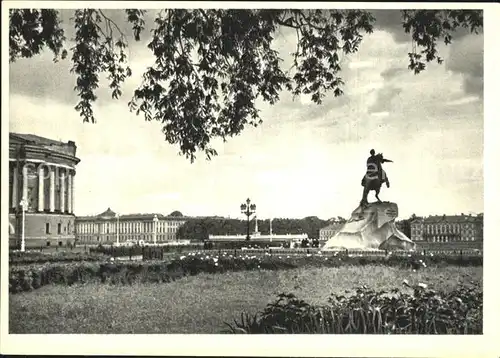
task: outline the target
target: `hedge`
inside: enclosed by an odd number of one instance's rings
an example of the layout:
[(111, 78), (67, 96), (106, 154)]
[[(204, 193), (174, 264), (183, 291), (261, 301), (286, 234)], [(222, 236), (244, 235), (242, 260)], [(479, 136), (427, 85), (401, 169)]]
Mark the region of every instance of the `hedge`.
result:
[(164, 253), (179, 253), (189, 251), (202, 249), (204, 244), (192, 244), (190, 245), (168, 245), (156, 246), (150, 245), (142, 247), (138, 245), (130, 246), (102, 246), (93, 247), (89, 249), (90, 253), (103, 254), (115, 257), (135, 256), (142, 255), (144, 249), (154, 250), (158, 250)]
[(92, 254), (77, 252), (62, 251), (53, 253), (46, 253), (33, 251), (21, 252), (15, 251), (17, 252), (9, 252), (9, 264), (15, 265), (22, 264), (38, 264), (54, 262), (62, 262), (85, 261), (104, 261), (107, 257), (102, 254)]
[(332, 257), (312, 256), (274, 256), (268, 255), (259, 257), (253, 256), (236, 256), (224, 254), (220, 256), (203, 256), (192, 254), (169, 261), (129, 262), (86, 262), (35, 264), (27, 266), (10, 266), (9, 292), (13, 293), (35, 289), (47, 284), (62, 284), (69, 285), (94, 281), (116, 284), (130, 284), (134, 282), (169, 282), (185, 276), (201, 273), (219, 273), (231, 271), (260, 270), (281, 270), (292, 269), (305, 266), (314, 267), (338, 267), (348, 265), (383, 265), (417, 270), (429, 265), (440, 266), (454, 265), (467, 266), (482, 266), (482, 257), (457, 257), (437, 256), (421, 258), (417, 256), (407, 257), (398, 256), (380, 257), (352, 257), (341, 255)]

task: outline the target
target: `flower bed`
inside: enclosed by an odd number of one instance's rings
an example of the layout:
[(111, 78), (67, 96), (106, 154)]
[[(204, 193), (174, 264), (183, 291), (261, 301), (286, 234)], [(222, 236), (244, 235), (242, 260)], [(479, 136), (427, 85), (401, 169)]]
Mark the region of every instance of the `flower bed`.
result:
[(278, 300), (268, 305), (262, 312), (252, 316), (247, 313), (243, 313), (240, 320), (235, 320), (233, 324), (228, 324), (230, 333), (260, 334), (264, 333), (307, 334), (317, 333), (334, 334), (482, 334), (482, 321), (483, 295), (481, 286), (463, 288), (447, 293), (438, 292), (427, 290), (424, 284), (413, 286), (413, 294), (405, 294), (396, 289), (389, 293), (382, 291), (376, 292), (363, 287), (357, 290), (355, 294), (348, 297), (338, 295), (332, 296), (327, 306), (312, 306), (290, 294), (280, 294)]
[(24, 266), (10, 266), (9, 289), (11, 293), (32, 290), (51, 283), (68, 285), (92, 281), (128, 284), (135, 282), (169, 282), (184, 276), (197, 274), (202, 272), (209, 273), (220, 273), (230, 271), (261, 270), (283, 270), (297, 268), (305, 266), (316, 267), (339, 267), (345, 265), (384, 265), (414, 270), (425, 269), (428, 265), (441, 266), (451, 265), (470, 266), (482, 266), (482, 257), (412, 256), (398, 256), (376, 257), (351, 256), (340, 254), (332, 256), (312, 255), (286, 255), (281, 256), (266, 254), (261, 256), (235, 255), (224, 252), (219, 255), (207, 255), (200, 252), (187, 254), (169, 261), (129, 262), (84, 262), (35, 264)]

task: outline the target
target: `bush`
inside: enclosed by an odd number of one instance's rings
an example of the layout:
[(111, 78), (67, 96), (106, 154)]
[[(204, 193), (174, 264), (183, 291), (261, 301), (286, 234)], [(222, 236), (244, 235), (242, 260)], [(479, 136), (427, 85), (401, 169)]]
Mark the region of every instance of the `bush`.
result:
[(9, 252), (9, 264), (13, 265), (26, 264), (40, 264), (54, 262), (62, 262), (85, 261), (101, 261), (107, 257), (98, 253), (93, 254), (79, 253), (75, 252), (61, 251), (53, 253), (46, 253), (40, 252), (28, 251), (26, 252)]
[(254, 270), (287, 270), (306, 266), (313, 267), (338, 267), (348, 265), (382, 265), (414, 270), (423, 269), (430, 265), (471, 265), (478, 266), (482, 265), (482, 257), (456, 258), (445, 256), (394, 255), (384, 256), (353, 256), (341, 254), (327, 256), (315, 255), (280, 256), (267, 253), (258, 257), (246, 255), (234, 256), (221, 251), (221, 255), (211, 256), (204, 254), (189, 254), (170, 261), (114, 262), (58, 262), (41, 265), (34, 264), (27, 266), (10, 266), (10, 273), (9, 286), (12, 293), (32, 290), (47, 284), (62, 284), (69, 285), (94, 281), (115, 284), (129, 284), (135, 282), (169, 282), (188, 275), (196, 275), (200, 273), (215, 273)]
[(191, 244), (189, 245), (150, 245), (142, 246), (138, 245), (130, 246), (103, 246), (101, 245), (96, 247), (90, 248), (90, 253), (109, 255), (107, 256), (118, 257), (137, 256), (145, 254), (149, 257), (154, 258), (161, 258), (164, 253), (182, 253), (188, 251), (203, 249), (203, 244)]
[(203, 246), (204, 249), (227, 250), (238, 250), (242, 248), (263, 249), (274, 247), (276, 248), (281, 247), (290, 247), (290, 242), (282, 240), (276, 239), (272, 241), (266, 240), (251, 239), (250, 241), (243, 239), (242, 240), (232, 241), (225, 241), (205, 240)]
[(136, 245), (128, 247), (124, 246), (120, 246), (116, 247), (112, 246), (106, 246), (98, 245), (100, 246), (90, 248), (89, 251), (90, 253), (99, 254), (115, 257), (119, 257), (134, 256), (142, 255), (143, 249), (140, 245)]
[(312, 306), (291, 294), (280, 294), (278, 300), (268, 305), (263, 312), (252, 316), (243, 312), (239, 321), (234, 320), (234, 325), (228, 324), (230, 333), (260, 334), (264, 333), (307, 334), (317, 333), (336, 334), (482, 334), (482, 302), (483, 296), (481, 287), (461, 288), (450, 293), (435, 292), (416, 285), (412, 295), (401, 293), (398, 289), (394, 289), (391, 295), (383, 291), (376, 292), (363, 287), (357, 290), (355, 294), (349, 297), (337, 295), (331, 297), (327, 306)]

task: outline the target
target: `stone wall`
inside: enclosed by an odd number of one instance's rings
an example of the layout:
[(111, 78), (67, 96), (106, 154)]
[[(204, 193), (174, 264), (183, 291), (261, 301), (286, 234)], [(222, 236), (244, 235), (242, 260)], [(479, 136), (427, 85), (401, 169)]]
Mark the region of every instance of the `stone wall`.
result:
[[(72, 215), (68, 215), (41, 213), (26, 213), (25, 222), (25, 243), (27, 248), (54, 246), (65, 246), (70, 243), (74, 243), (75, 239), (75, 217)], [(15, 232), (9, 234), (9, 246), (19, 248), (21, 243), (21, 225), (22, 221), (21, 214), (17, 215), (9, 214), (9, 223), (14, 227)]]

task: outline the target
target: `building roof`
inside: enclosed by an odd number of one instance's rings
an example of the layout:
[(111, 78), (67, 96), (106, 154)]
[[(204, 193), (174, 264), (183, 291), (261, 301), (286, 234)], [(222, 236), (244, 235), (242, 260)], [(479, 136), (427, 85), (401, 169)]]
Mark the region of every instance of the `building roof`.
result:
[(444, 222), (455, 223), (472, 222), (476, 222), (481, 219), (481, 218), (477, 216), (467, 215), (435, 215), (427, 217), (422, 220), (426, 223), (435, 223)]
[(31, 145), (44, 148), (44, 149), (68, 155), (75, 156), (76, 154), (76, 145), (74, 141), (69, 141), (65, 142), (51, 139), (33, 134), (17, 133), (9, 132), (9, 142), (15, 144), (16, 143), (21, 143), (25, 145)]
[(442, 223), (481, 223), (483, 220), (483, 215), (471, 216), (473, 215), (432, 215), (427, 217), (421, 218), (417, 218), (411, 221), (411, 223), (425, 224)]
[(68, 143), (51, 139), (32, 134), (15, 133), (11, 132), (10, 136), (19, 138), (26, 142), (30, 144), (51, 145), (67, 145)]
[[(186, 217), (166, 215), (159, 213), (134, 213), (128, 214), (119, 215), (119, 220), (153, 220), (155, 216), (160, 220), (182, 220), (186, 219)], [(117, 213), (112, 210), (108, 207), (105, 211), (97, 215), (81, 216), (77, 217), (77, 219), (82, 220), (112, 219), (117, 218)]]
[(97, 215), (97, 217), (103, 217), (101, 218), (112, 217), (116, 217), (116, 213), (113, 211), (108, 207), (108, 209), (102, 213)]

